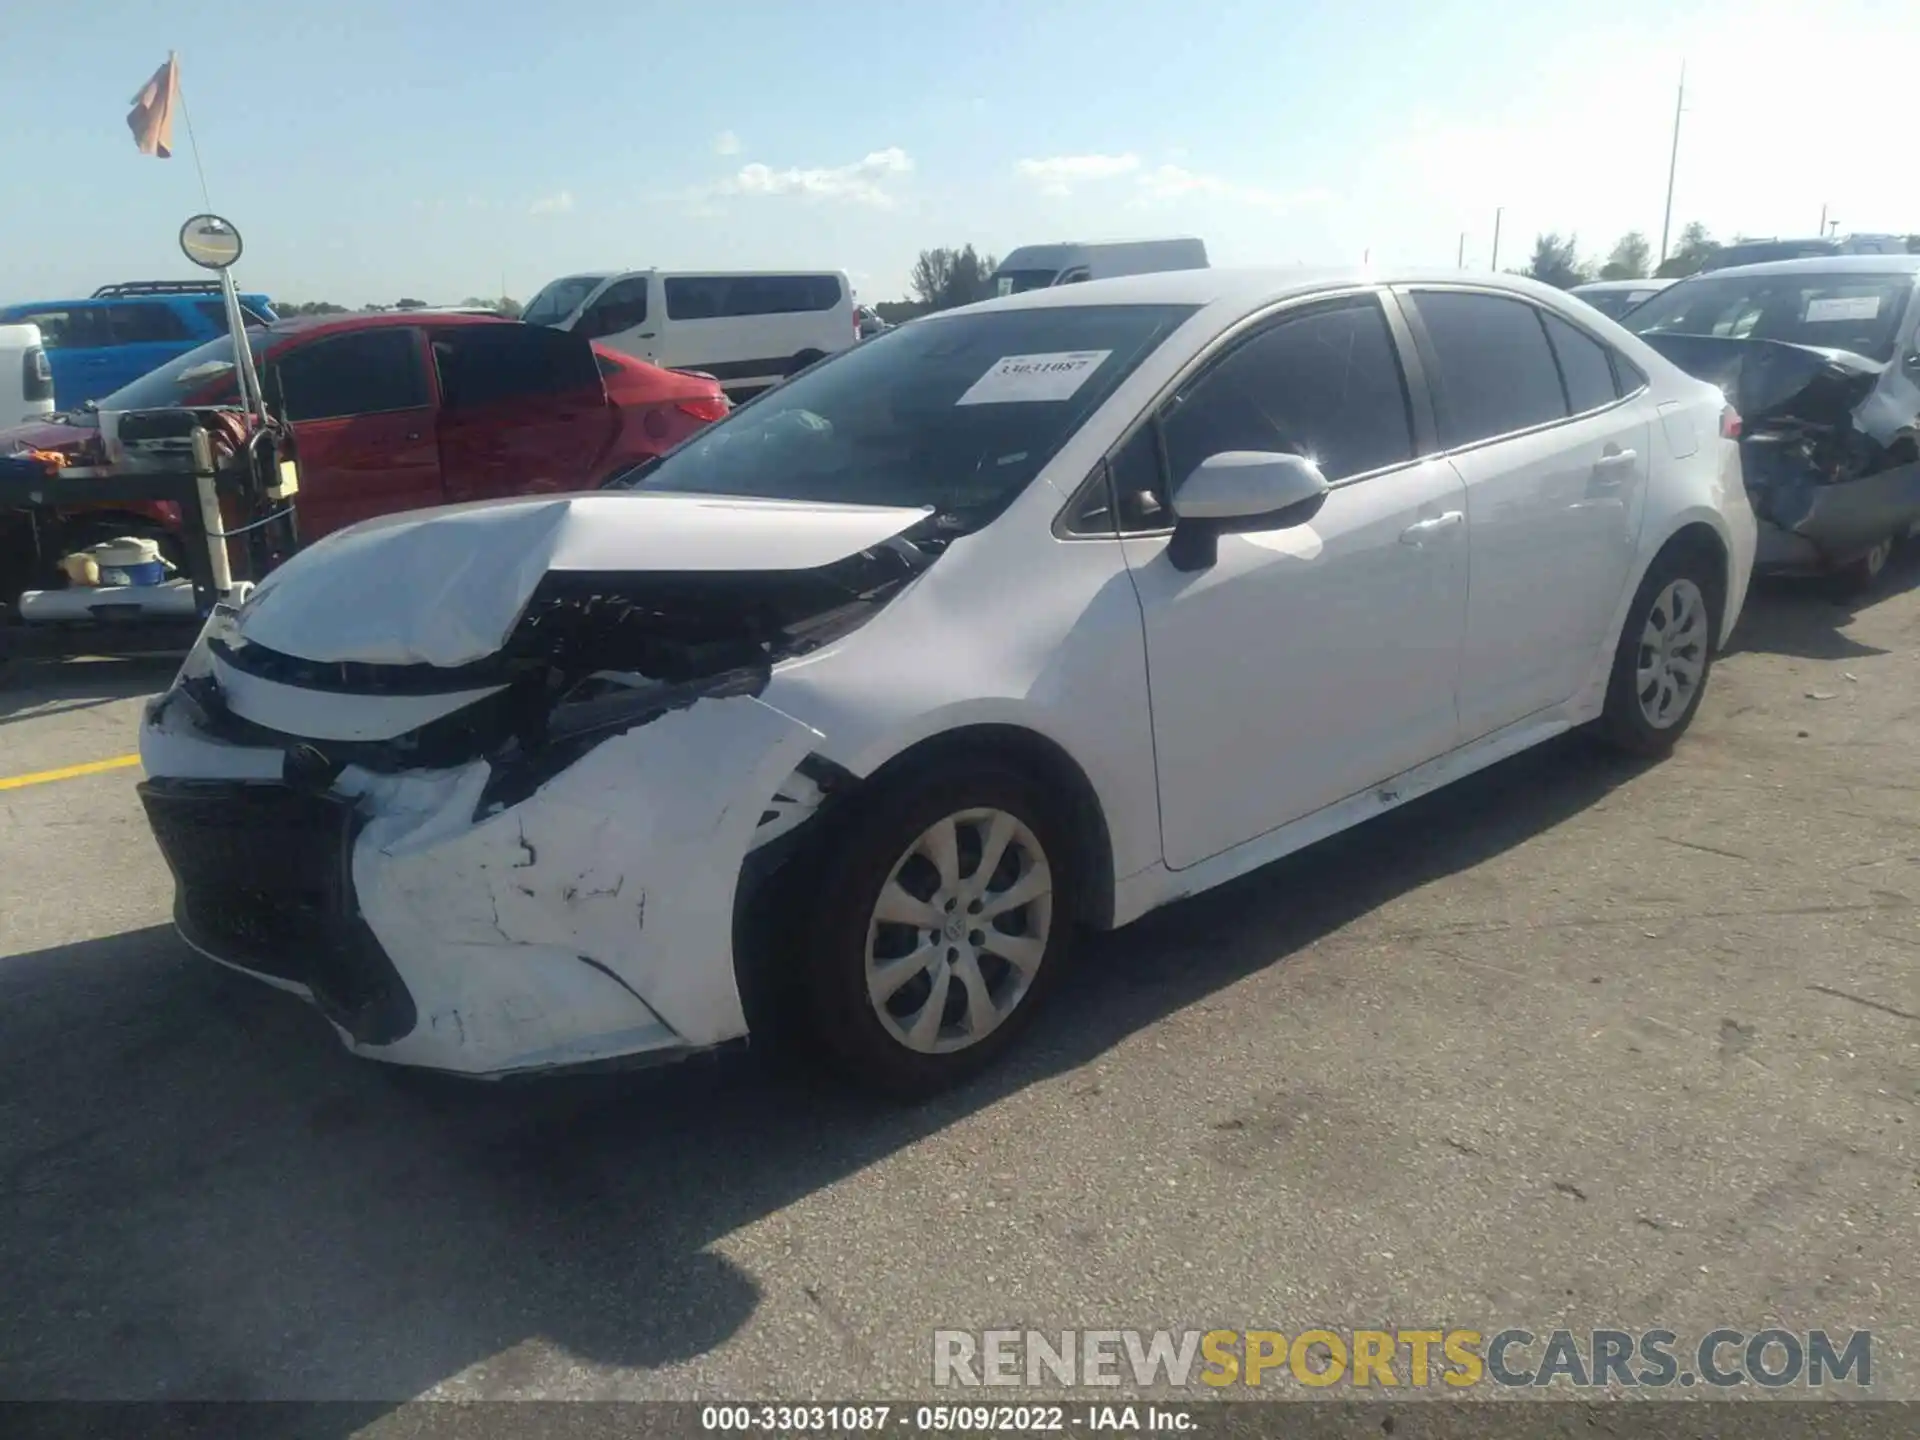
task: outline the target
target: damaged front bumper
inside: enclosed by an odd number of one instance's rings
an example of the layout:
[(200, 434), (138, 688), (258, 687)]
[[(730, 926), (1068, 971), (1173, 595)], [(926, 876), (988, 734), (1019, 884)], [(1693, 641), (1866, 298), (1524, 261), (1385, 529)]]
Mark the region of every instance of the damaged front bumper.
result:
[(806, 819), (822, 793), (803, 774), (819, 733), (746, 693), (699, 698), (597, 742), (558, 773), (521, 786), (485, 758), (446, 768), (385, 772), (353, 763), (328, 773), (327, 745), (224, 723), (197, 700), (190, 680), (150, 704), (142, 729), (143, 804), (176, 881), (176, 921), (183, 936), (205, 955), (312, 1000), (357, 1054), (478, 1077), (692, 1053), (746, 1034), (732, 951), (736, 893), (747, 853)]

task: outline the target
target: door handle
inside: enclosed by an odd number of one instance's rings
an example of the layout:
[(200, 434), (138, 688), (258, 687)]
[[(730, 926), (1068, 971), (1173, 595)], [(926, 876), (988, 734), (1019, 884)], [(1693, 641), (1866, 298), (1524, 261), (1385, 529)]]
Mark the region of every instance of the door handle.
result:
[(1464, 520), (1464, 513), (1459, 511), (1449, 511), (1438, 516), (1417, 522), (1403, 531), (1400, 536), (1401, 543), (1411, 546), (1421, 546), (1429, 537), (1459, 526)]
[(1618, 484), (1618, 472), (1630, 467), (1637, 459), (1637, 452), (1631, 449), (1608, 452), (1595, 462), (1594, 472), (1603, 484)]
[(656, 337), (656, 332), (639, 332), (636, 337), (640, 339), (651, 339)]

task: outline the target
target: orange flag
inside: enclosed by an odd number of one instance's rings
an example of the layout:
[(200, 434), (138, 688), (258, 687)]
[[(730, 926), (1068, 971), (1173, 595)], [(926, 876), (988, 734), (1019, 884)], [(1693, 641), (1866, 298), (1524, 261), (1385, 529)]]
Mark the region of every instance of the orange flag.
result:
[(127, 121), (140, 153), (170, 159), (173, 118), (179, 103), (179, 78), (177, 58), (170, 53), (168, 61), (157, 71), (135, 98)]

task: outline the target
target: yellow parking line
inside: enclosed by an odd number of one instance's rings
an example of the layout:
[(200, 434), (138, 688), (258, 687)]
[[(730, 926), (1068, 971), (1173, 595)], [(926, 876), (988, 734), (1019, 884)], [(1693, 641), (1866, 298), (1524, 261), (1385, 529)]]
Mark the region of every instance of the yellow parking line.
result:
[(141, 758), (136, 754), (117, 757), (7, 777), (0, 777), (0, 791), (21, 788), (37, 784), (84, 776), (114, 770), (138, 766)]

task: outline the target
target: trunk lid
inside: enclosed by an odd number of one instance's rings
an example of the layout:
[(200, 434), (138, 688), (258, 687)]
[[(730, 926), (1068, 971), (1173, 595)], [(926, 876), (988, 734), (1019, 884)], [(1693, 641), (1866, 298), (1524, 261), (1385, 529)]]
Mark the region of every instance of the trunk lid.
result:
[(800, 578), (881, 546), (928, 518), (927, 510), (664, 493), (601, 491), (586, 494), (457, 506), (385, 517), (342, 530), (293, 557), (259, 585), (238, 616), (239, 636), (250, 645), (324, 665), (464, 667), (501, 651), (542, 586), (568, 578), (672, 576), (709, 591), (727, 576)]
[(1742, 418), (1747, 434), (1783, 422), (1832, 429), (1850, 428), (1856, 408), (1874, 391), (1885, 366), (1852, 352), (1765, 340), (1648, 332), (1638, 337), (1681, 369), (1720, 388)]

